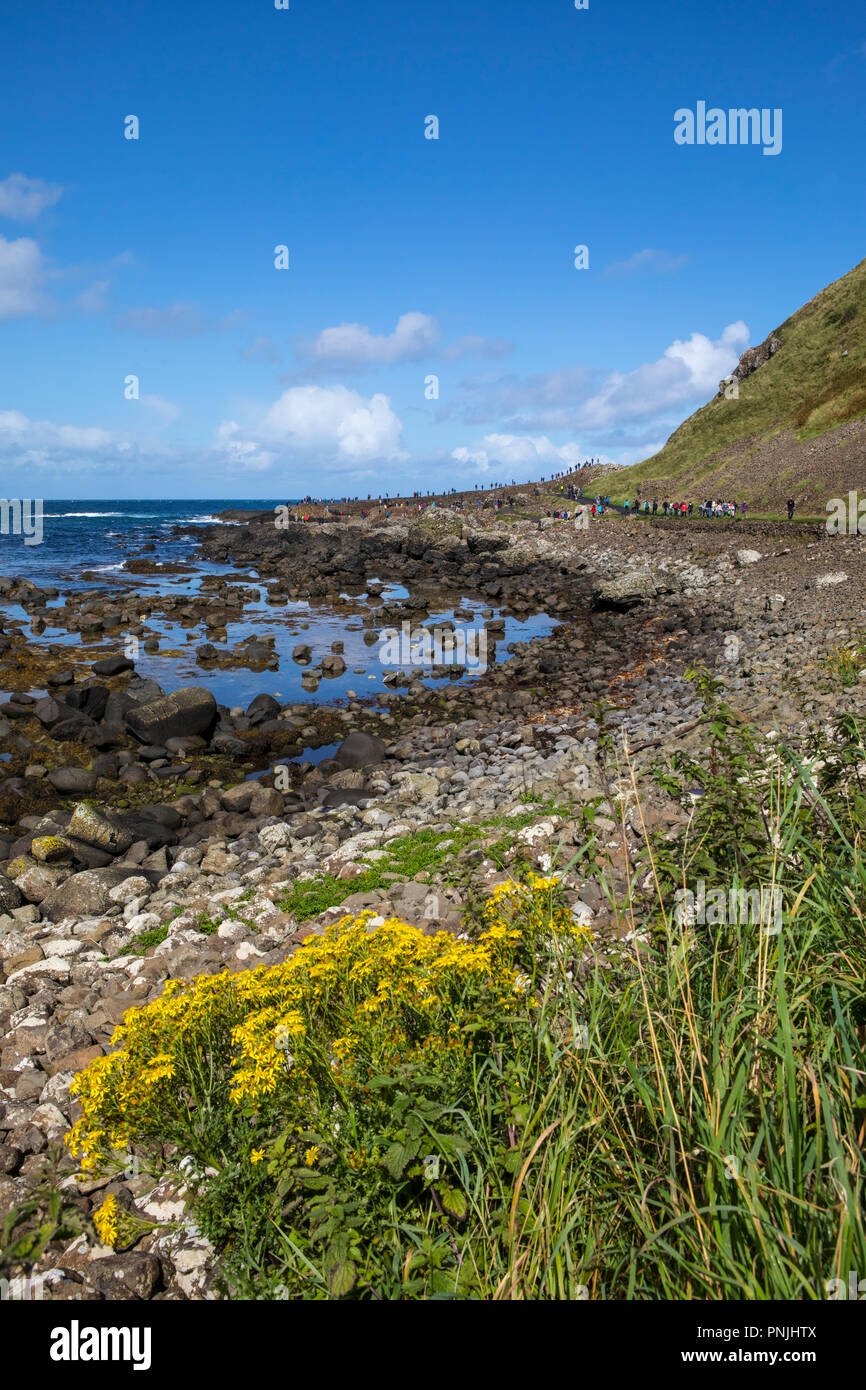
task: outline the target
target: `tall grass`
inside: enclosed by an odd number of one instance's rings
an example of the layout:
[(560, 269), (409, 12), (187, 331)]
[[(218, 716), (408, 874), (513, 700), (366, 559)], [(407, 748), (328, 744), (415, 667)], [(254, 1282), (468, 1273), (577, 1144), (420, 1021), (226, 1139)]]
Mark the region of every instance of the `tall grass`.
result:
[[(860, 723), (851, 717), (795, 748), (766, 743), (721, 703), (712, 680), (696, 677), (705, 705), (702, 757), (677, 754), (656, 776), (690, 814), (679, 832), (664, 839), (643, 834), (644, 854), (629, 862), (629, 883), (616, 896), (621, 934), (585, 951), (551, 925), (563, 919), (560, 889), (552, 883), (536, 912), (525, 992), (492, 1014), (475, 993), (454, 1000), (447, 1018), (472, 1045), (439, 1061), (408, 1058), (350, 1091), (332, 1085), (327, 1056), (318, 1071), (319, 1112), (281, 1138), (252, 1138), (261, 1115), (239, 1113), (218, 1097), (196, 1117), (218, 1137), (206, 1146), (212, 1171), (189, 1183), (195, 1218), (219, 1249), (226, 1294), (234, 1298), (779, 1300), (825, 1299), (830, 1280), (866, 1275), (863, 1151), (866, 1134), (866, 872), (860, 829), (866, 824), (866, 748)], [(737, 911), (701, 923), (676, 902), (699, 879), (724, 892), (764, 888), (766, 912), (756, 921)], [(580, 855), (583, 871), (603, 872), (590, 830)], [(249, 1143), (268, 1143), (270, 1163), (248, 1161)], [(196, 1152), (195, 1106), (189, 1112), (188, 1153)], [(631, 781), (632, 815), (643, 816), (635, 778)], [(620, 750), (621, 774), (629, 775), (627, 751)], [(779, 923), (772, 895), (785, 906)]]

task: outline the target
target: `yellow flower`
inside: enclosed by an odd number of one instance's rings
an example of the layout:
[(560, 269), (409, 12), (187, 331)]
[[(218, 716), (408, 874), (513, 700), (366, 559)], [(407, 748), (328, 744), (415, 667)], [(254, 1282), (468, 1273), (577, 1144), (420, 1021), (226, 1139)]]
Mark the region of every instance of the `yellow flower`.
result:
[(319, 1147), (314, 1145), (307, 1149), (305, 1153), (305, 1160), (306, 1166), (311, 1167), (315, 1165), (319, 1154)]
[[(344, 917), (309, 939), (290, 958), (276, 966), (168, 982), (159, 1000), (127, 1011), (115, 1037), (115, 1050), (95, 1061), (76, 1077), (72, 1089), (82, 1113), (66, 1140), (71, 1153), (80, 1155), (81, 1172), (88, 1177), (116, 1163), (116, 1152), (138, 1143), (150, 1148), (167, 1142), (188, 1145), (190, 1111), (227, 1102), (242, 1109), (237, 1122), (244, 1125), (252, 1113), (285, 1131), (308, 1132), (323, 1101), (323, 1067), (348, 1096), (366, 1094), (372, 1078), (404, 1063), (429, 1061), (460, 1069), (472, 1055), (477, 1028), (497, 1012), (529, 1014), (540, 1006), (530, 987), (542, 946), (549, 942), (570, 959), (588, 930), (578, 928), (552, 877), (499, 885), (484, 906), (473, 939), (456, 939), (444, 931), (428, 937), (408, 923), (393, 918), (372, 929), (369, 913)], [(307, 1166), (315, 1165), (319, 1150), (314, 1146), (305, 1153)], [(262, 1162), (266, 1149), (252, 1149), (250, 1162)]]
[(103, 1244), (114, 1247), (119, 1237), (119, 1206), (116, 1196), (110, 1194), (93, 1217), (94, 1224)]

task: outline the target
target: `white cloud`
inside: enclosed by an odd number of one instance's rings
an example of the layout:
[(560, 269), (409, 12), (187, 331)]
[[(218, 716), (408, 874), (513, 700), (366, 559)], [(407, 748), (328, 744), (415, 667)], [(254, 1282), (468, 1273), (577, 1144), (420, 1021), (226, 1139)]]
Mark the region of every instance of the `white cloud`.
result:
[(645, 363), (629, 372), (592, 373), (582, 366), (523, 377), (507, 375), (493, 381), (467, 379), (459, 383), (457, 400), (439, 413), (441, 419), (458, 413), (465, 424), (473, 427), (492, 420), (511, 433), (524, 435), (553, 430), (589, 432), (614, 430), (636, 421), (647, 422), (655, 435), (661, 427), (656, 417), (666, 412), (679, 414), (716, 394), (719, 381), (729, 375), (749, 341), (748, 327), (740, 320), (728, 325), (717, 340), (695, 332), (686, 340), (675, 340), (655, 362)]
[(409, 312), (400, 316), (393, 332), (384, 335), (371, 332), (368, 326), (353, 322), (323, 329), (311, 342), (296, 341), (295, 348), (298, 356), (320, 367), (338, 369), (355, 368), (359, 370), (378, 365), (389, 365), (417, 361), (434, 354), (440, 354), (445, 360), (454, 361), (464, 357), (502, 358), (512, 351), (512, 344), (504, 340), (492, 340), (477, 334), (464, 335), (445, 347), (440, 345), (440, 329), (435, 317), (419, 312)]
[(56, 203), (62, 195), (63, 189), (58, 185), (49, 184), (39, 179), (31, 179), (20, 173), (13, 173), (0, 182), (0, 216), (16, 220), (27, 221), (33, 220), (46, 208)]
[(461, 447), (453, 450), (452, 457), (456, 462), (472, 464), (481, 472), (488, 472), (490, 467), (498, 465), (526, 470), (542, 466), (551, 466), (556, 470), (565, 470), (578, 466), (588, 456), (575, 442), (558, 446), (545, 436), (534, 437), (526, 435), (500, 434), (490, 434), (485, 436), (479, 445), (472, 448)]
[(386, 335), (373, 334), (368, 327), (357, 323), (346, 323), (323, 330), (306, 349), (301, 345), (300, 352), (318, 362), (332, 362), (362, 366), (377, 364), (390, 364), (417, 360), (437, 347), (439, 332), (435, 319), (423, 313), (411, 312), (400, 316), (393, 332)]
[(403, 457), (400, 445), (402, 424), (392, 410), (389, 398), (379, 392), (368, 399), (342, 386), (330, 388), (307, 386), (288, 389), (270, 409), (261, 424), (265, 437), (281, 441), (290, 447), (334, 452), (345, 459), (362, 460), (377, 457), (392, 459)]
[(53, 465), (79, 461), (90, 462), (94, 454), (110, 448), (116, 450), (121, 442), (109, 432), (97, 427), (84, 427), (69, 425), (58, 425), (46, 420), (33, 420), (18, 411), (0, 411), (0, 456), (10, 465)]
[(253, 427), (244, 429), (235, 421), (224, 421), (217, 430), (217, 446), (226, 450), (234, 460), (252, 467), (265, 468), (281, 455), (297, 456), (305, 461), (327, 464), (358, 464), (374, 460), (401, 461), (408, 457), (401, 447), (402, 425), (387, 396), (379, 393), (367, 398), (342, 386), (330, 388), (308, 385), (290, 388), (281, 395)]
[(688, 258), (685, 254), (674, 256), (662, 250), (648, 248), (634, 253), (626, 260), (612, 263), (606, 267), (602, 273), (601, 278), (624, 278), (644, 272), (657, 273), (670, 273), (678, 269), (687, 262)]
[(9, 242), (0, 236), (0, 320), (35, 313), (48, 307), (49, 301), (43, 293), (45, 269), (40, 248), (32, 238), (24, 237)]
[(225, 455), (228, 462), (232, 465), (260, 472), (270, 467), (276, 460), (277, 454), (263, 449), (253, 440), (242, 438), (239, 424), (234, 421), (223, 421), (216, 430), (217, 450)]
[(749, 331), (744, 322), (738, 321), (727, 326), (718, 340), (712, 341), (703, 334), (693, 333), (687, 341), (675, 340), (656, 362), (642, 365), (630, 373), (612, 373), (599, 391), (581, 406), (578, 417), (583, 428), (598, 429), (615, 422), (650, 417), (664, 410), (681, 406), (690, 401), (708, 397), (717, 391), (719, 381), (731, 372), (749, 341)]

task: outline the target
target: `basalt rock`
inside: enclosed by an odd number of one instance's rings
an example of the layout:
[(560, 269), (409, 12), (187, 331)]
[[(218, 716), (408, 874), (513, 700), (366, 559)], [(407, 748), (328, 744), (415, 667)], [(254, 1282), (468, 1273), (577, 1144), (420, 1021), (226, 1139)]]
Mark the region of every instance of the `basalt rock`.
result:
[(40, 910), (43, 917), (55, 922), (71, 917), (86, 917), (99, 915), (111, 906), (110, 891), (133, 875), (147, 877), (149, 882), (156, 883), (161, 875), (156, 871), (144, 871), (137, 867), (108, 866), (104, 868), (90, 869), (72, 875), (45, 896), (40, 903)]
[(357, 730), (351, 733), (341, 744), (335, 753), (334, 760), (341, 768), (358, 768), (381, 763), (385, 756), (386, 746), (382, 739)]
[(168, 739), (198, 735), (208, 739), (216, 724), (218, 717), (217, 705), (212, 692), (202, 687), (191, 686), (183, 688), (172, 694), (135, 707), (127, 712), (125, 723), (132, 734), (144, 744), (164, 744)]

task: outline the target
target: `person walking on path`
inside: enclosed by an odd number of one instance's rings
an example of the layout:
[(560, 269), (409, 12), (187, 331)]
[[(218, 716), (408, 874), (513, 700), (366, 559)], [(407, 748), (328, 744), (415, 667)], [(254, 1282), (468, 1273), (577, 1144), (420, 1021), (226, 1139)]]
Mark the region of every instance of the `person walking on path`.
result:
[(787, 508), (788, 520), (790, 521), (793, 517), (795, 506), (795, 499), (789, 498), (786, 503)]

